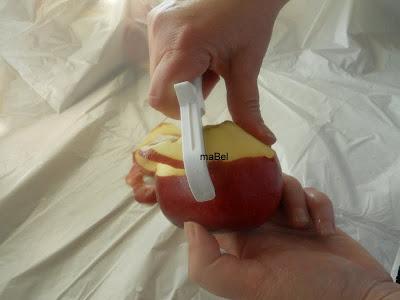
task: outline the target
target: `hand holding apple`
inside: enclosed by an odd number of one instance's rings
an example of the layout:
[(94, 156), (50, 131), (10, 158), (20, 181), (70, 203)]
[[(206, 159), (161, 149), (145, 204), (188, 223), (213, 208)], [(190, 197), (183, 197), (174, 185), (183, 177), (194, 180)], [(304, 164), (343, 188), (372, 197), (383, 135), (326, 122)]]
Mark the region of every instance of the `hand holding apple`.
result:
[[(281, 299), (298, 299), (317, 300), (340, 299), (347, 300), (400, 299), (400, 286), (394, 282), (384, 268), (364, 248), (345, 233), (339, 230), (335, 231), (333, 207), (328, 197), (315, 189), (307, 188), (303, 189), (298, 181), (292, 177), (284, 175), (284, 184), (282, 202), (287, 209), (292, 212), (297, 211), (289, 208), (301, 203), (305, 206), (311, 217), (310, 224), (307, 229), (297, 230), (293, 224), (286, 224), (289, 215), (283, 214), (253, 231), (210, 234), (201, 225), (191, 222), (185, 223), (185, 231), (189, 246), (189, 276), (192, 281), (212, 293), (228, 299)], [(332, 231), (324, 229), (327, 224)]]

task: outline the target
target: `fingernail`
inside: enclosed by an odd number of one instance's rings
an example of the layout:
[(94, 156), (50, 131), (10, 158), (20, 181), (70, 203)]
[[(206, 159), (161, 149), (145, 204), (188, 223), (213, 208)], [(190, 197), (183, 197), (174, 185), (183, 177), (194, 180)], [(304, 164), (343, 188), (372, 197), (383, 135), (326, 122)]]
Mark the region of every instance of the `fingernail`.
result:
[(192, 241), (195, 239), (195, 227), (193, 223), (191, 222), (185, 222), (184, 225), (184, 230), (186, 237), (190, 243)]
[(297, 208), (295, 211), (294, 217), (294, 221), (298, 224), (304, 225), (310, 222), (310, 220), (308, 214), (305, 210), (301, 208)]
[(326, 236), (334, 234), (336, 231), (334, 225), (330, 222), (321, 222), (319, 228), (319, 232), (320, 230), (321, 235)]

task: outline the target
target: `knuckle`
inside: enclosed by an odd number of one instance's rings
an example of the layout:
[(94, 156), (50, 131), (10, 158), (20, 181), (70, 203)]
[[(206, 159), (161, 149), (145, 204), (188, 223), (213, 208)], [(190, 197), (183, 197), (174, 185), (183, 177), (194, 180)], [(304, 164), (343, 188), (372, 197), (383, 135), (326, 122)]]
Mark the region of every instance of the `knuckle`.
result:
[(314, 188), (307, 188), (305, 189), (309, 197), (308, 196), (310, 204), (311, 205), (315, 207), (315, 208), (330, 207), (332, 206), (332, 204), (329, 198), (326, 194), (321, 192)]
[(174, 48), (179, 49), (184, 49), (188, 48), (192, 46), (194, 41), (197, 34), (197, 31), (193, 25), (189, 23), (180, 26), (178, 30), (176, 35)]
[(168, 13), (162, 10), (161, 10), (156, 7), (149, 12), (147, 16), (147, 22), (149, 30), (153, 35), (157, 33), (161, 28), (165, 26), (165, 25), (168, 21), (169, 15)]
[(174, 119), (179, 119), (180, 114), (179, 113), (179, 107), (173, 102), (169, 101), (168, 98), (162, 98), (153, 96), (149, 96), (148, 98), (148, 102), (151, 107), (158, 111), (162, 113), (167, 117)]
[(192, 23), (188, 22), (183, 22), (179, 18), (179, 16), (174, 15), (173, 12), (165, 11), (154, 10), (149, 13), (147, 17), (148, 27), (148, 34), (151, 39), (162, 39), (168, 43), (164, 45), (164, 51), (183, 50), (187, 50), (191, 48), (196, 44), (196, 39), (198, 44), (199, 40), (198, 36), (199, 31), (197, 29)]
[(316, 188), (310, 187), (305, 187), (304, 190), (310, 197), (310, 198), (313, 197), (319, 193), (320, 193)]
[(173, 15), (173, 12), (166, 11), (154, 9), (147, 14), (147, 20), (150, 36), (156, 36), (160, 32), (166, 28), (168, 28), (170, 37), (170, 44), (169, 48), (174, 49), (184, 49), (189, 47), (193, 44), (194, 38), (198, 32), (194, 25), (192, 23), (179, 21), (179, 16)]
[(284, 182), (288, 189), (295, 190), (301, 189), (302, 188), (301, 183), (294, 177), (289, 175), (284, 177)]
[(160, 97), (152, 96), (154, 95), (149, 95), (148, 99), (149, 105), (153, 108), (157, 110), (161, 110), (163, 108), (163, 104)]
[(251, 117), (254, 117), (261, 118), (261, 114), (260, 110), (259, 99), (257, 98), (249, 98), (247, 97), (242, 99), (243, 107), (246, 111), (247, 112), (251, 114)]

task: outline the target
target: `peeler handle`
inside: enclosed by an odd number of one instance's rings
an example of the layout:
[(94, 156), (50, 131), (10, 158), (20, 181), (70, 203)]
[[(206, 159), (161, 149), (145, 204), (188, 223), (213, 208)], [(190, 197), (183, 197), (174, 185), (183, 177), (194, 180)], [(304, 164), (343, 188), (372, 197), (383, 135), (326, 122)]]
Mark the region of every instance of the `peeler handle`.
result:
[(205, 112), (204, 100), (202, 90), (202, 78), (200, 77), (191, 82), (185, 82), (179, 83), (174, 86), (180, 107), (181, 119), (182, 143), (183, 160), (187, 179), (190, 189), (194, 197), (198, 201), (207, 201), (215, 198), (215, 190), (208, 171), (207, 161), (200, 159), (205, 153), (202, 120), (202, 116)]

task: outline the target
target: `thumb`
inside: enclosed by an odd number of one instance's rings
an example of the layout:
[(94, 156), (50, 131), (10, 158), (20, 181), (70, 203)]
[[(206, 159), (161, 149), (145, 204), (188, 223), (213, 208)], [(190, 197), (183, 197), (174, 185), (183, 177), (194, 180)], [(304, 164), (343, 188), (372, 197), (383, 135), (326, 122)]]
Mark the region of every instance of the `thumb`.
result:
[(258, 263), (248, 260), (241, 260), (236, 256), (229, 254), (221, 254), (220, 247), (215, 237), (206, 231), (201, 225), (191, 222), (186, 222), (184, 225), (185, 233), (189, 243), (189, 277), (198, 284), (209, 291), (219, 296), (231, 299), (252, 299), (251, 295), (256, 292), (261, 283), (264, 279), (264, 270)]
[(227, 88), (228, 100), (228, 107), (232, 117), (233, 121), (249, 133), (264, 143), (270, 145), (274, 144), (276, 140), (275, 136), (265, 125), (261, 115), (259, 103), (259, 94), (258, 90), (257, 79), (261, 62), (256, 61), (249, 55), (243, 55), (234, 59), (233, 58), (229, 74), (225, 79)]
[(165, 53), (159, 62), (155, 67), (151, 80), (151, 84), (149, 92), (149, 102), (152, 107), (162, 112), (169, 117), (179, 119), (179, 104), (174, 89), (174, 84), (184, 81), (192, 81), (197, 77), (205, 73), (205, 80), (203, 80), (203, 89), (206, 96), (218, 80), (218, 76), (208, 70), (211, 58), (208, 53), (202, 51), (192, 50), (174, 50)]

